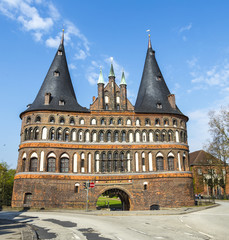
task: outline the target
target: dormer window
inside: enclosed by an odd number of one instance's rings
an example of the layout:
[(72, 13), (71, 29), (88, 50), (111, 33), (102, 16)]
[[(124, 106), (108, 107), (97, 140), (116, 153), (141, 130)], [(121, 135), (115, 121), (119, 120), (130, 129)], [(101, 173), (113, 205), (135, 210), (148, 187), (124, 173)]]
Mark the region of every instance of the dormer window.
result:
[(58, 71), (54, 71), (53, 76), (57, 77), (60, 76), (60, 72)]
[(58, 55), (62, 55), (63, 54), (61, 50), (58, 50)]
[(60, 106), (64, 106), (65, 104), (65, 102), (62, 98), (60, 101), (59, 99), (59, 104)]
[(159, 81), (163, 80), (162, 79), (162, 77), (161, 76), (157, 76), (156, 80)]
[(158, 109), (162, 109), (162, 105), (159, 101), (156, 106), (157, 106)]

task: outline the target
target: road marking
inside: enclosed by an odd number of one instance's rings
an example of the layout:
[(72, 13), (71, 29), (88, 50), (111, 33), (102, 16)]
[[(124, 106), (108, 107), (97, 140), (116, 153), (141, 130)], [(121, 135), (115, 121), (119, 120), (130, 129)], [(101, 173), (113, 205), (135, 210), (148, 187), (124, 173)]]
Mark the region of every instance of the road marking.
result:
[(129, 227), (128, 229), (132, 230), (139, 233), (146, 235), (149, 235), (145, 233), (136, 229)]
[(185, 226), (191, 229), (192, 227), (186, 224), (185, 225)]
[(204, 235), (210, 238), (214, 238), (214, 237), (208, 234), (204, 233), (200, 231), (198, 231), (199, 233)]

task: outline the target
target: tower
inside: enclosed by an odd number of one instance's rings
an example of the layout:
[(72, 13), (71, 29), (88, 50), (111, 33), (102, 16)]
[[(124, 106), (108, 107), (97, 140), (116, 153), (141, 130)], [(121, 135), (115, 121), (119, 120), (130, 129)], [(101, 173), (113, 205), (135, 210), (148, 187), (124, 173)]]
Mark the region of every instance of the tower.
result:
[(189, 119), (177, 107), (175, 101), (175, 95), (170, 93), (158, 65), (149, 38), (148, 47), (141, 81), (135, 106), (127, 99), (127, 83), (123, 72), (119, 87), (117, 84), (113, 66), (111, 62), (107, 85), (105, 85), (101, 69), (98, 81), (98, 97), (93, 99), (90, 109), (82, 107), (78, 102), (75, 95), (68, 69), (64, 48), (64, 33), (61, 42), (56, 54), (42, 85), (33, 103), (20, 115), (22, 122), (17, 171), (15, 179), (12, 201), (12, 207), (61, 208), (67, 207), (84, 208), (86, 203), (86, 192), (84, 188), (85, 181), (95, 182), (95, 187), (89, 191), (89, 208), (95, 209), (97, 199), (101, 194), (116, 195), (121, 199), (124, 210), (147, 210), (156, 205), (163, 207), (176, 207), (194, 205), (192, 175), (189, 169), (189, 149), (187, 141), (187, 134), (186, 123)]

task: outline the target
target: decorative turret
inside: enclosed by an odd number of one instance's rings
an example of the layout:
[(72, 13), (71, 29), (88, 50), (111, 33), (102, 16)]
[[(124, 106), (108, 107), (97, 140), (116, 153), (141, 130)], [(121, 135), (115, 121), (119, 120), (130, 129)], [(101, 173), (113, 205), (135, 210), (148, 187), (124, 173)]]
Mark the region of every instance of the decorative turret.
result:
[(111, 84), (110, 100), (109, 109), (112, 110), (116, 110), (116, 90), (115, 75), (113, 65), (113, 58), (111, 58), (111, 64), (109, 76), (108, 75), (109, 81), (110, 86)]
[(100, 68), (100, 73), (98, 83), (98, 109), (100, 110), (104, 109), (104, 86), (105, 82), (104, 81), (102, 72), (102, 68)]
[(183, 115), (181, 111), (178, 108), (175, 103), (175, 96), (170, 94), (170, 92), (166, 84), (155, 57), (155, 52), (152, 48), (150, 37), (149, 34), (148, 50), (147, 51), (144, 68), (140, 85), (137, 98), (135, 105), (135, 112), (142, 113), (171, 113), (176, 114)]
[(82, 112), (87, 112), (89, 110), (79, 105), (76, 98), (72, 83), (69, 72), (65, 53), (64, 44), (64, 30), (63, 30), (61, 42), (58, 49), (53, 61), (50, 67), (41, 87), (34, 101), (25, 112), (43, 110), (61, 111)]
[(122, 74), (120, 86), (120, 90), (121, 104), (121, 110), (127, 110), (127, 85), (126, 83), (124, 71), (123, 70)]

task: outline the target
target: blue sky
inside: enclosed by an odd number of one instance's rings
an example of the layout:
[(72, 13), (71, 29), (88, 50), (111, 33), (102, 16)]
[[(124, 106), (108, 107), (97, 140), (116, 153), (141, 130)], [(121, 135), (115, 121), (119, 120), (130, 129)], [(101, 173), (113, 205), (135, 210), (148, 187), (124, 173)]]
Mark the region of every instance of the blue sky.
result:
[(97, 82), (99, 74), (99, 67), (102, 66), (105, 80), (107, 79), (110, 65), (110, 57), (114, 57), (114, 68), (116, 75), (116, 80), (119, 84), (122, 68), (125, 71), (129, 98), (134, 105), (141, 78), (147, 47), (147, 29), (151, 30), (152, 45), (155, 50), (158, 63), (171, 93), (175, 93), (177, 105), (183, 113), (189, 117), (188, 128), (188, 139), (191, 151), (202, 149), (203, 145), (209, 137), (208, 128), (208, 111), (217, 110), (229, 104), (229, 18), (228, 14), (229, 6), (229, 1), (195, 0), (191, 1), (175, 0), (150, 1), (108, 0), (87, 1), (71, 0), (66, 1), (32, 0), (0, 0), (1, 46), (1, 78), (0, 99), (2, 107), (0, 149), (0, 161), (5, 161), (12, 167), (16, 167), (20, 140), (21, 121), (18, 115), (26, 109), (26, 105), (33, 102), (49, 68), (59, 44), (63, 25), (65, 30), (65, 48), (71, 76), (79, 103), (87, 108), (92, 101), (92, 97), (97, 95)]

